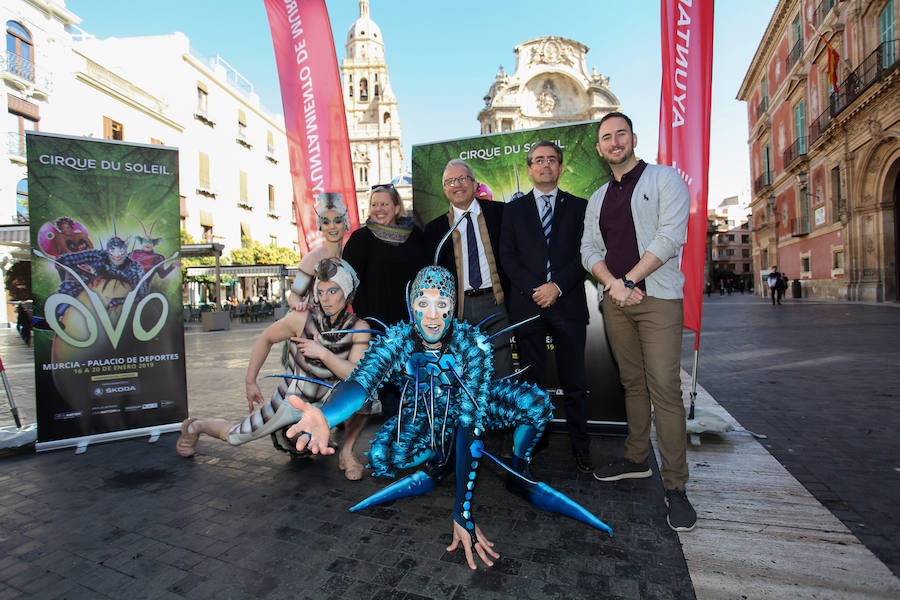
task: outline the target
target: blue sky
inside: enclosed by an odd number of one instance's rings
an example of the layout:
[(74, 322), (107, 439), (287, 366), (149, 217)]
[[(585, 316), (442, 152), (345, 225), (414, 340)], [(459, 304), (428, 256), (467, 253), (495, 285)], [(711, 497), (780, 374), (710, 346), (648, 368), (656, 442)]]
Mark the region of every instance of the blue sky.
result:
[[(391, 85), (398, 99), (402, 126), (404, 160), (409, 163), (411, 144), (476, 135), (481, 132), (476, 117), (500, 65), (511, 74), (515, 68), (515, 45), (541, 35), (561, 35), (588, 45), (587, 66), (610, 78), (610, 89), (619, 98), (621, 109), (634, 119), (640, 157), (655, 163), (658, 131), (660, 77), (659, 4), (657, 0), (608, 1), (596, 0), (458, 0), (452, 3), (371, 0), (370, 15), (382, 30)], [(220, 55), (252, 82), (263, 103), (271, 112), (282, 113), (273, 50), (262, 0), (155, 0), (151, 2), (109, 2), (105, 0), (67, 0), (66, 7), (82, 18), (81, 28), (99, 38), (165, 34), (180, 30), (190, 38), (193, 47), (207, 56)], [(746, 104), (734, 99), (778, 0), (743, 2), (725, 0), (717, 3), (715, 18), (711, 134), (709, 205), (714, 207), (723, 198), (750, 190)], [(360, 13), (357, 0), (327, 0), (339, 63), (345, 54), (346, 33)]]

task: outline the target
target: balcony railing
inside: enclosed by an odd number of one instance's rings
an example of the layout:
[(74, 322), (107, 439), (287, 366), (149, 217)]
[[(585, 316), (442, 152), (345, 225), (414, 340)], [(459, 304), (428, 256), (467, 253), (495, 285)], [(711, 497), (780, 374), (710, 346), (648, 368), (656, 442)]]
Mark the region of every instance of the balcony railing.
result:
[(803, 39), (798, 39), (789, 52), (787, 59), (787, 71), (789, 71), (799, 60), (802, 54), (803, 48)]
[(855, 69), (839, 84), (837, 94), (832, 93), (829, 98), (829, 107), (811, 123), (809, 130), (809, 144), (814, 143), (824, 132), (828, 127), (833, 119), (887, 72), (897, 68), (900, 63), (900, 40), (895, 39), (881, 44)]
[(769, 100), (768, 97), (763, 97), (760, 101), (757, 107), (757, 119), (760, 119), (765, 113), (768, 109)]
[(239, 130), (236, 135), (235, 141), (240, 144), (249, 149), (253, 147), (252, 146), (248, 139), (247, 135), (243, 131)]
[(818, 28), (824, 21), (831, 9), (837, 4), (837, 0), (822, 0), (816, 8), (813, 17), (813, 23), (815, 28)]
[(770, 185), (771, 185), (771, 172), (765, 172), (755, 179), (754, 184), (754, 193), (757, 194), (762, 190)]
[(805, 137), (799, 137), (793, 141), (793, 143), (783, 152), (783, 161), (786, 168), (797, 159), (802, 156), (805, 156), (807, 152), (807, 143)]
[(26, 157), (25, 142), (25, 136), (17, 132), (8, 132), (8, 155), (19, 157), (24, 159)]
[(805, 236), (809, 234), (809, 219), (807, 215), (799, 218), (792, 218), (790, 221), (791, 231), (791, 235), (795, 237)]
[(814, 144), (830, 125), (832, 121), (832, 113), (829, 107), (810, 124), (808, 140), (810, 145)]
[(31, 60), (21, 56), (12, 51), (7, 51), (6, 56), (6, 64), (4, 70), (17, 76), (27, 80), (33, 83), (35, 80), (35, 71), (33, 62)]

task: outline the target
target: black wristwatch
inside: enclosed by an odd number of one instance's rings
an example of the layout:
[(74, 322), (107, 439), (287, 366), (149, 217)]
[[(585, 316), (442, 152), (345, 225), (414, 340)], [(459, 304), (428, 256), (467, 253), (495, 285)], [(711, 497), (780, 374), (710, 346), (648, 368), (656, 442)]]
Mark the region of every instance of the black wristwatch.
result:
[(622, 278), (624, 286), (629, 289), (634, 289), (636, 284), (631, 280), (624, 277)]

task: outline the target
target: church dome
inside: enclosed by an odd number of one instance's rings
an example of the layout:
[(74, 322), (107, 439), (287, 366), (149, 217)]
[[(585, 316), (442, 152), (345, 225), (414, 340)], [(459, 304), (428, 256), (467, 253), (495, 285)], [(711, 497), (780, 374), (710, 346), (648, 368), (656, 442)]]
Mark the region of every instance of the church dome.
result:
[(350, 28), (347, 35), (347, 43), (349, 44), (355, 41), (367, 40), (376, 42), (383, 45), (383, 40), (381, 31), (377, 24), (373, 21), (369, 15), (369, 4), (368, 0), (360, 0), (359, 4), (360, 8), (360, 16), (353, 24)]

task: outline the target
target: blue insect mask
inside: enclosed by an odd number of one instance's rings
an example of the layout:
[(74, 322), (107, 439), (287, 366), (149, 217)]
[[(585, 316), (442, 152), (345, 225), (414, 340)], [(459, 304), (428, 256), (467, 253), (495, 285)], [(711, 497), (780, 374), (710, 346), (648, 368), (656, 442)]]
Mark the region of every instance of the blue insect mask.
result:
[(428, 266), (419, 271), (411, 287), (410, 294), (410, 303), (414, 322), (417, 333), (426, 343), (433, 344), (440, 342), (449, 331), (456, 302), (456, 287), (453, 275), (447, 270), (439, 266)]

